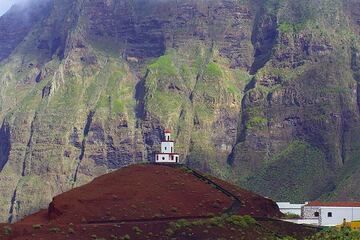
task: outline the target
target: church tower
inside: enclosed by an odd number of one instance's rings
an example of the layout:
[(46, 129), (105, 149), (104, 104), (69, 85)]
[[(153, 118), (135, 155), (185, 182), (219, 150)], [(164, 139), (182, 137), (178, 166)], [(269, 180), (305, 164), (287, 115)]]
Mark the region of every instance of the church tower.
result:
[(165, 140), (161, 142), (161, 152), (156, 154), (155, 155), (155, 162), (158, 163), (179, 163), (179, 154), (177, 153), (175, 153), (175, 145), (174, 147), (175, 142), (171, 140), (171, 131), (169, 130), (165, 130), (164, 134), (165, 136)]

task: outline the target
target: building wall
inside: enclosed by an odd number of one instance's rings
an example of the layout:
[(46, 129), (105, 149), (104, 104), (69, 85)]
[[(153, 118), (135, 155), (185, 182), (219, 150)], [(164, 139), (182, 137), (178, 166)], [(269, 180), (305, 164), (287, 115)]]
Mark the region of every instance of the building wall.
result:
[(291, 222), (297, 224), (302, 224), (313, 225), (318, 226), (319, 224), (319, 219), (282, 219), (282, 221)]
[(162, 142), (161, 145), (161, 153), (173, 153), (174, 151), (174, 142)]
[(320, 207), (316, 206), (305, 206), (303, 207), (302, 208), (302, 212), (301, 214), (302, 218), (307, 219), (316, 219), (319, 218), (315, 216), (315, 213), (318, 212), (320, 216)]
[(171, 134), (169, 133), (165, 133), (165, 141), (170, 141), (171, 137)]
[[(319, 221), (321, 226), (333, 226), (338, 225), (343, 223), (344, 219), (348, 222), (359, 220), (360, 220), (360, 207), (356, 208), (350, 207), (320, 207), (320, 221)], [(331, 216), (328, 215), (328, 213), (331, 213)]]
[(178, 157), (178, 162), (179, 160), (179, 155), (173, 155), (173, 156), (173, 160), (171, 157), (172, 155), (168, 154), (163, 154), (159, 153), (161, 154), (156, 154), (155, 157), (155, 162), (160, 163), (176, 163), (176, 157)]
[(292, 204), (289, 202), (277, 202), (277, 204), (281, 212), (285, 214), (295, 214), (301, 216), (302, 211), (301, 208), (306, 204)]

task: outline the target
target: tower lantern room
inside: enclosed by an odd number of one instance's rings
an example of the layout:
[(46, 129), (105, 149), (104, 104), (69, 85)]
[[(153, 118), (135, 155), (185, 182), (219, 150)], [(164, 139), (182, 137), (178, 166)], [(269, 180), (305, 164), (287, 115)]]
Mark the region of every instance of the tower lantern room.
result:
[(170, 141), (171, 137), (171, 131), (167, 129), (167, 131), (166, 129), (164, 133), (165, 137), (165, 141)]
[(161, 152), (155, 154), (155, 162), (158, 163), (178, 163), (179, 161), (179, 154), (177, 153), (175, 153), (175, 142), (171, 140), (171, 131), (169, 130), (165, 130), (164, 133), (165, 141), (164, 139), (161, 143)]

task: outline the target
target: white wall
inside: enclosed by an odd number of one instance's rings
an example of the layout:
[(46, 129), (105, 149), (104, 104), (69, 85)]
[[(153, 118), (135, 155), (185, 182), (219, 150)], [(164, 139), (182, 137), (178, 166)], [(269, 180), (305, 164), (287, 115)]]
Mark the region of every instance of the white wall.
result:
[(291, 214), (295, 214), (301, 216), (301, 208), (306, 204), (292, 204), (289, 202), (277, 202), (277, 204), (281, 212), (285, 214), (289, 213)]
[(161, 153), (173, 153), (174, 151), (174, 142), (162, 142), (161, 145)]
[[(349, 207), (320, 207), (320, 225), (323, 226), (334, 226), (343, 223), (344, 219), (348, 222), (359, 220), (360, 220), (360, 207), (355, 208)], [(332, 217), (329, 217), (328, 214), (330, 212), (332, 213)]]
[(165, 133), (165, 141), (170, 141), (171, 139), (171, 134), (169, 133)]
[(174, 158), (172, 161), (171, 156), (170, 154), (163, 154), (159, 153), (161, 154), (156, 154), (155, 157), (155, 162), (160, 163), (176, 163), (176, 158), (177, 156), (179, 160), (179, 155), (174, 155), (173, 154)]
[(314, 225), (318, 226), (319, 224), (319, 219), (282, 219), (282, 221), (291, 222), (297, 224), (301, 224)]

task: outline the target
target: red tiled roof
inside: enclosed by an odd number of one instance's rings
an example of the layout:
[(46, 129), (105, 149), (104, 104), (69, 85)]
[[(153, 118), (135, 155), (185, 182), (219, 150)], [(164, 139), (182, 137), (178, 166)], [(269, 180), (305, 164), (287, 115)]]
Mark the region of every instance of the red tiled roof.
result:
[(314, 202), (310, 202), (305, 206), (315, 206), (322, 207), (320, 206), (337, 207), (360, 207), (360, 202), (328, 202), (312, 201)]

